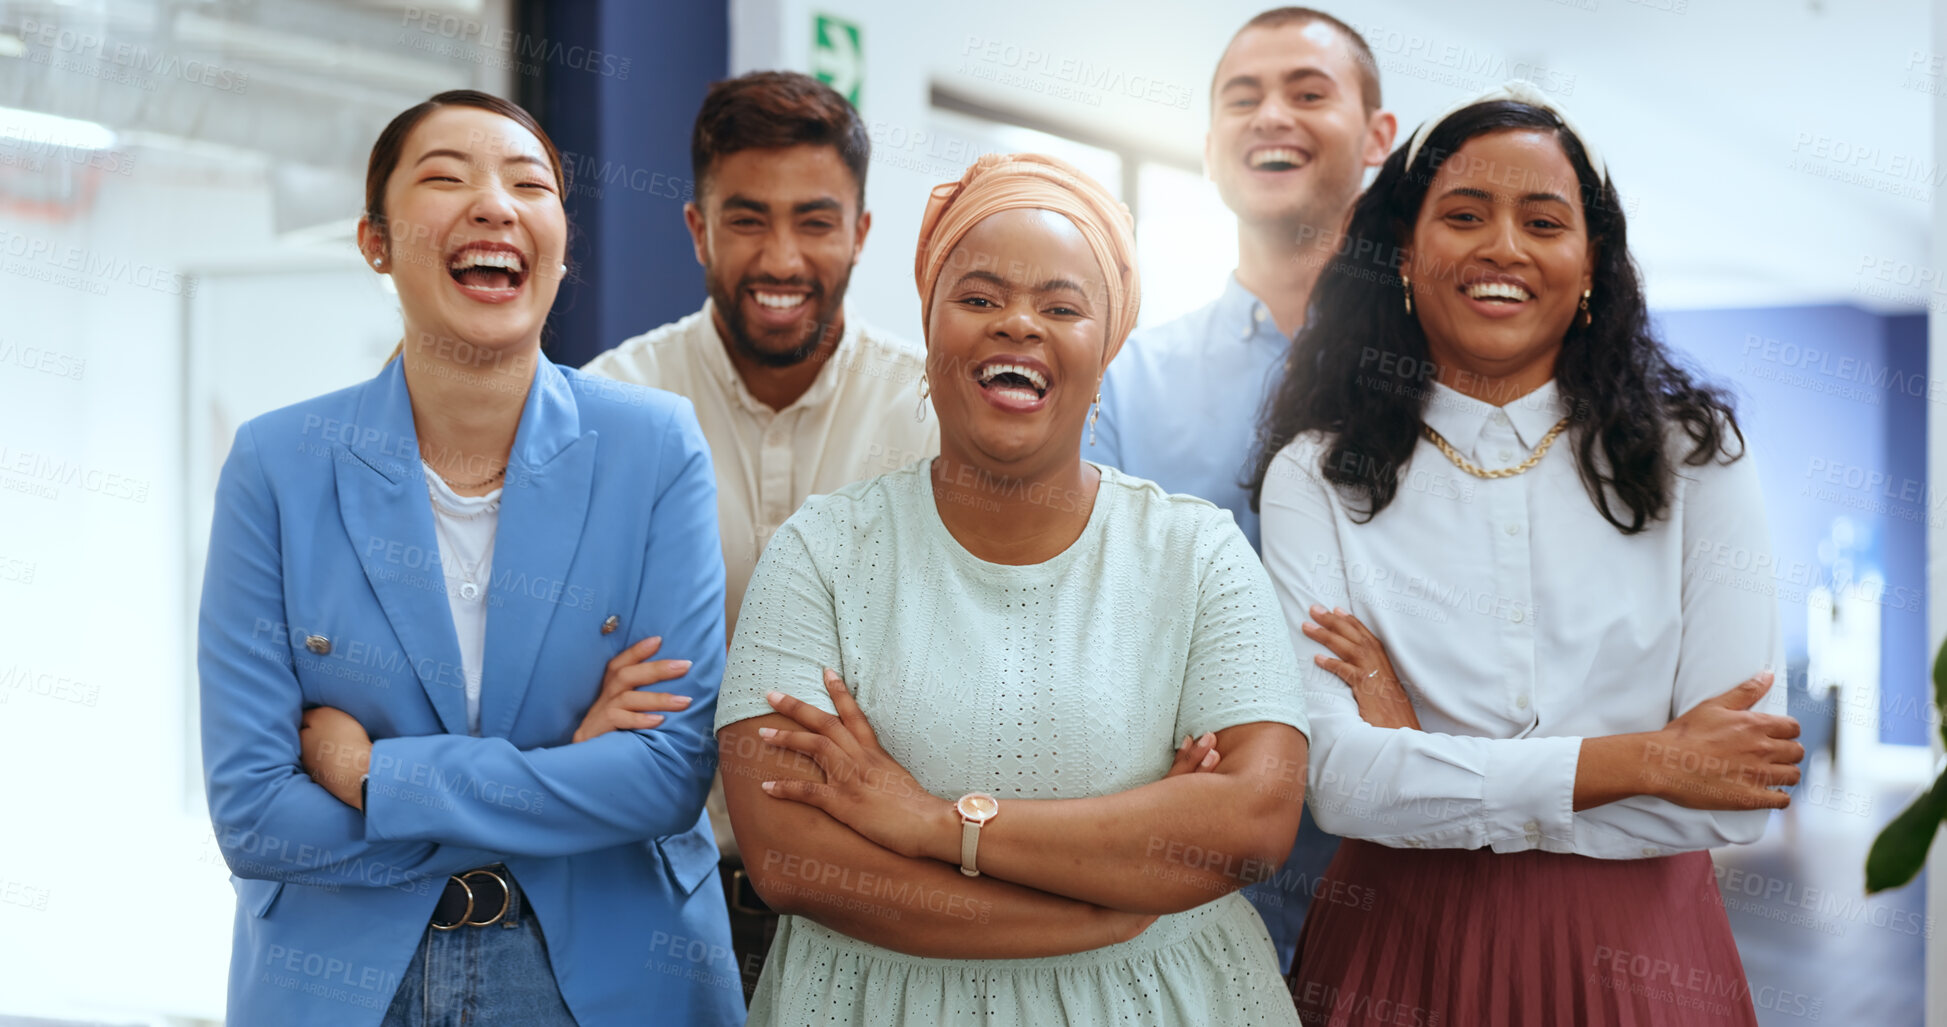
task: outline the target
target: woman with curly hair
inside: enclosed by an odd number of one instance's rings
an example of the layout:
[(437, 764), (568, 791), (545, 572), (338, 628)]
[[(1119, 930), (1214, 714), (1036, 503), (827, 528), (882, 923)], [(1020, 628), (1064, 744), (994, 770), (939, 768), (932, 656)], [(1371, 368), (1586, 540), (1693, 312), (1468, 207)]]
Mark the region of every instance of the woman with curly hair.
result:
[(1428, 121), (1384, 166), (1356, 208), (1266, 415), (1252, 488), (1263, 517), (1263, 554), (1299, 649), (1316, 666), (1307, 680), (1313, 810), (1322, 828), (1345, 839), (1327, 874), (1330, 893), (1357, 899), (1315, 905), (1290, 980), (1300, 1013), (1312, 1023), (1593, 1024), (1756, 1023), (1706, 849), (1757, 840), (1804, 753), (1770, 672), (1781, 662), (1776, 603), (1730, 568), (1769, 560), (1763, 498), (1728, 396), (1685, 371), (1651, 332), (1615, 186), (1592, 142), (1531, 85), (1512, 83)]

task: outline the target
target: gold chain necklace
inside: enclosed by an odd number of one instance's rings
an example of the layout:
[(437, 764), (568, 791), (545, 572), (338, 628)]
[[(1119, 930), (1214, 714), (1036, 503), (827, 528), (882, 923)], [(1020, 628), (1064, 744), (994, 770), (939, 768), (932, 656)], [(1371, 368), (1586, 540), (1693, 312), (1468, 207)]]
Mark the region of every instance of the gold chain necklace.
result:
[(422, 460), (426, 465), (428, 469), (450, 488), (457, 490), (469, 490), (487, 485), (501, 478), (506, 472), (507, 468), (506, 464), (485, 478), (477, 482), (467, 483), (459, 483), (451, 481), (437, 471), (426, 458), (422, 450)]
[(1529, 458), (1516, 466), (1491, 470), (1482, 468), (1465, 459), (1448, 441), (1429, 425), (1423, 425), (1423, 433), (1453, 464), (1470, 474), (1485, 479), (1494, 479), (1512, 477), (1523, 473), (1538, 465), (1554, 442), (1565, 430), (1571, 421), (1565, 417), (1554, 425), (1543, 437)]

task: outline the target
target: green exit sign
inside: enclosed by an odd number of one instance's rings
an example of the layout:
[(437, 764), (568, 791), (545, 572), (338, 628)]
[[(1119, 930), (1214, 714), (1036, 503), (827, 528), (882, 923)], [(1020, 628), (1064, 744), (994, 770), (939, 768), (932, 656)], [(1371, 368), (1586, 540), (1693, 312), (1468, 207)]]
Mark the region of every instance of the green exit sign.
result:
[(829, 85), (856, 107), (859, 102), (864, 68), (860, 29), (856, 24), (830, 15), (815, 14), (811, 69), (818, 80)]

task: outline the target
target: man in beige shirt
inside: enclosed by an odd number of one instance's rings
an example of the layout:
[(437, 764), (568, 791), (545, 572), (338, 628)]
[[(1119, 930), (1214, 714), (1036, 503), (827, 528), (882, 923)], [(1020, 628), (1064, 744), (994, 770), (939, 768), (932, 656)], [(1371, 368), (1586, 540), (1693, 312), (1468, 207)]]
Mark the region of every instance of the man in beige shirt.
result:
[[(733, 635), (746, 586), (765, 544), (805, 499), (938, 453), (938, 426), (919, 390), (925, 352), (848, 317), (842, 300), (871, 223), (862, 206), (870, 143), (855, 110), (836, 92), (805, 74), (759, 71), (713, 85), (700, 110), (691, 141), (696, 198), (683, 209), (710, 296), (701, 311), (624, 342), (586, 365), (589, 372), (679, 393), (692, 401), (714, 458), (727, 592), (727, 634)], [(776, 920), (749, 912), (762, 906), (742, 873), (718, 781), (708, 805), (726, 870), (734, 939), (749, 995)]]

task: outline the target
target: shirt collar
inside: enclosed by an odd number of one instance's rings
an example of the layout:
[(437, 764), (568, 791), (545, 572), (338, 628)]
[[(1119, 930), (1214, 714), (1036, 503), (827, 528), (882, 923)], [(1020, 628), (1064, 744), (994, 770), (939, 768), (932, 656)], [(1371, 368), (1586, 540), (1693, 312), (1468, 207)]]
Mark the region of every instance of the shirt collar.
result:
[(1531, 450), (1567, 413), (1566, 403), (1562, 400), (1557, 383), (1552, 378), (1540, 387), (1499, 407), (1461, 393), (1436, 381), (1423, 414), (1424, 421), (1463, 454), (1472, 454), (1486, 425), (1499, 416), (1509, 422), (1522, 445)]
[(842, 308), (845, 327), (834, 351), (804, 394), (783, 410), (775, 410), (752, 395), (729, 357), (726, 341), (716, 327), (713, 300), (706, 299), (696, 340), (697, 347), (703, 351), (702, 360), (719, 385), (733, 394), (746, 411), (766, 418), (792, 410), (815, 408), (831, 398), (836, 389), (839, 375), (830, 368), (850, 358), (857, 348), (857, 338), (860, 331), (859, 323), (848, 308)]
[(1237, 280), (1234, 271), (1227, 279), (1224, 290), (1217, 303), (1219, 323), (1237, 332), (1237, 337), (1246, 341), (1261, 337), (1272, 339), (1282, 346), (1290, 341), (1280, 333), (1267, 306)]

